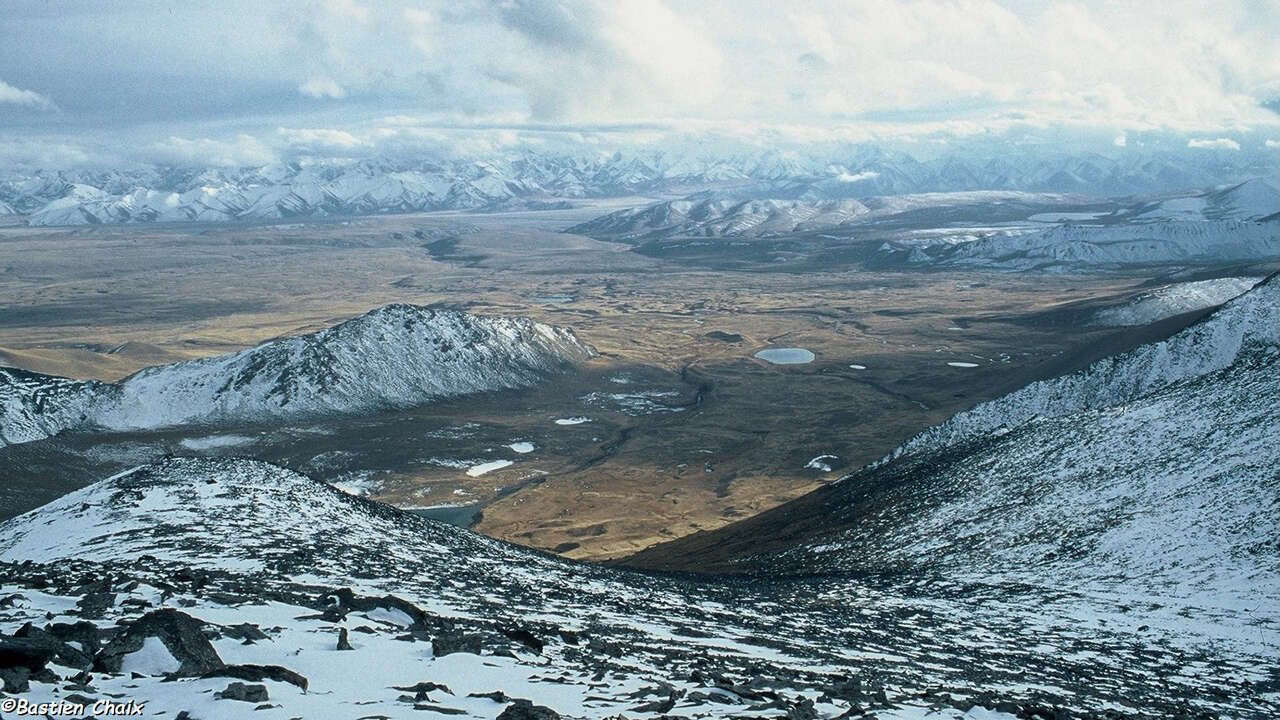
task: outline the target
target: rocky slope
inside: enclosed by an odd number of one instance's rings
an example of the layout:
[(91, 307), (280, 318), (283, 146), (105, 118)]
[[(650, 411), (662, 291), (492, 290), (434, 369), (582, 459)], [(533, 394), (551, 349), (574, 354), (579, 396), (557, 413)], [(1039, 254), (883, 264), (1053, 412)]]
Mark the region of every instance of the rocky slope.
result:
[(145, 701), (147, 715), (198, 717), (404, 717), (444, 714), (478, 718), (730, 717), (1027, 718), (1210, 715), (1263, 718), (1277, 708), (1255, 642), (1206, 640), (1219, 631), (1185, 623), (1139, 628), (1144, 612), (1042, 588), (930, 575), (757, 581), (684, 580), (568, 563), (350, 496), (321, 483), (263, 462), (225, 459), (173, 459), (112, 477), (0, 526), (0, 674), (6, 693), (29, 702)]
[(190, 424), (214, 424), (359, 413), (421, 405), (445, 397), (528, 386), (595, 354), (569, 331), (522, 319), (478, 317), (459, 312), (392, 304), (318, 333), (277, 339), (237, 353), (145, 369), (115, 384), (84, 383), (10, 370), (0, 371), (0, 443), (31, 441), (67, 429), (148, 429)]

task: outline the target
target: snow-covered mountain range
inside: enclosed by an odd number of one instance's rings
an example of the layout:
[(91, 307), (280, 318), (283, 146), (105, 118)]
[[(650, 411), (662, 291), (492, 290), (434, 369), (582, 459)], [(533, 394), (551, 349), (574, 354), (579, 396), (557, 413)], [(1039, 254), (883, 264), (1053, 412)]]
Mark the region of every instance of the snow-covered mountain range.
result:
[(133, 222), (211, 222), (505, 207), (518, 202), (676, 192), (739, 185), (752, 197), (782, 199), (821, 198), (834, 199), (928, 192), (995, 190), (1082, 194), (1097, 197), (1216, 185), (1268, 172), (1258, 159), (1227, 163), (1178, 154), (1108, 158), (1096, 155), (1074, 156), (1035, 155), (996, 160), (949, 157), (921, 161), (904, 153), (863, 146), (831, 158), (773, 152), (720, 158), (653, 153), (596, 157), (523, 153), (509, 157), (464, 161), (383, 158), (352, 163), (318, 162), (278, 164), (237, 170), (157, 167), (108, 171), (37, 171), (0, 177), (0, 212), (25, 213), (31, 225), (68, 225)]
[(273, 340), (237, 353), (147, 368), (115, 384), (77, 381), (0, 368), (0, 444), (31, 441), (69, 429), (147, 429), (192, 424), (218, 424), (358, 413), (422, 405), (441, 398), (531, 385), (595, 354), (569, 331), (520, 318), (481, 317), (453, 311), (399, 304), (386, 306), (317, 333)]

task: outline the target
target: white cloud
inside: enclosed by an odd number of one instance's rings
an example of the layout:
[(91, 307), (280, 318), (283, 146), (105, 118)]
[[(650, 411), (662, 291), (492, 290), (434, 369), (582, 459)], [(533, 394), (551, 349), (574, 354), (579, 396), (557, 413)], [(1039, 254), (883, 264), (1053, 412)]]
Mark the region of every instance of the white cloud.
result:
[(1187, 143), (1187, 148), (1226, 150), (1239, 150), (1242, 148), (1238, 142), (1229, 138), (1217, 138), (1215, 139), (1190, 139)]
[[(191, 2), (159, 15), (143, 5), (88, 3), (83, 12), (53, 19), (13, 9), (0, 36), (51, 77), (81, 78), (93, 57), (95, 82), (42, 85), (40, 90), (88, 116), (133, 98), (122, 124), (166, 118), (174, 106), (207, 109), (211, 120), (224, 121), (228, 107), (211, 87), (246, 104), (233, 110), (262, 119), (264, 127), (341, 127), (369, 143), (368, 118), (426, 113), (444, 124), (599, 127), (631, 124), (633, 133), (706, 130), (742, 136), (856, 141), (886, 137), (970, 137), (1022, 128), (1082, 130), (1105, 142), (1120, 135), (1135, 144), (1150, 131), (1201, 137), (1244, 137), (1248, 131), (1275, 136), (1280, 116), (1260, 103), (1280, 96), (1280, 46), (1268, 30), (1280, 24), (1280, 4), (1225, 0), (1209, 12), (1195, 0), (1168, 0), (1154, 13), (1146, 3), (1093, 0), (1033, 4), (1024, 0), (792, 0), (784, 4), (765, 0), (371, 0), (310, 0), (304, 4), (225, 0), (215, 10)], [(39, 104), (46, 96), (0, 84), (0, 101)], [(174, 133), (195, 138), (215, 134), (202, 129)], [(314, 99), (344, 99), (319, 109)], [(396, 141), (419, 140), (405, 132)]]
[(174, 136), (154, 144), (143, 154), (146, 159), (156, 163), (181, 166), (200, 166), (233, 167), (256, 166), (270, 163), (278, 159), (275, 151), (262, 141), (248, 134), (241, 134), (230, 140), (220, 140), (208, 138), (191, 139)]
[(0, 79), (0, 103), (7, 103), (34, 107), (42, 109), (49, 109), (53, 107), (53, 103), (46, 97), (33, 91), (17, 88)]
[(349, 156), (353, 154), (362, 154), (369, 149), (369, 143), (344, 130), (325, 128), (282, 128), (277, 129), (277, 134), (291, 154), (333, 157)]
[(1113, 140), (1113, 145), (1117, 147), (1125, 147), (1127, 144), (1127, 136), (1122, 134), (1117, 136)]
[(1268, 148), (1280, 148), (1280, 142), (1272, 139), (1267, 139), (1265, 142), (1265, 146)]
[(835, 177), (838, 181), (846, 183), (853, 183), (873, 179), (879, 176), (878, 172), (869, 170), (851, 174), (845, 171), (841, 172)]
[(329, 77), (318, 76), (309, 79), (298, 87), (299, 92), (307, 96), (315, 98), (327, 98), (340, 99), (346, 96), (345, 90)]

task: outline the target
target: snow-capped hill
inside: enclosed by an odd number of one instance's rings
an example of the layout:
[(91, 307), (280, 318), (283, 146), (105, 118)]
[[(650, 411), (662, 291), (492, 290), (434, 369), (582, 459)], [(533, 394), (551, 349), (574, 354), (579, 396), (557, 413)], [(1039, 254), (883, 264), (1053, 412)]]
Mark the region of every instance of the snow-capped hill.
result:
[[(296, 552), (302, 543), (323, 555), (340, 556), (331, 549), (346, 545), (395, 554), (414, 552), (447, 555), (465, 548), (487, 544), (496, 551), (498, 544), (440, 523), (412, 523), (306, 476), (260, 461), (176, 458), (128, 471), (76, 491), (0, 526), (0, 553), (7, 558), (47, 563), (65, 560), (125, 561), (144, 554), (166, 561), (180, 561), (194, 567), (217, 567), (257, 573), (270, 568), (274, 556)], [(341, 573), (341, 566), (313, 569)]]
[(866, 208), (856, 200), (848, 199), (816, 203), (768, 198), (741, 201), (715, 198), (696, 200), (691, 198), (657, 204), (642, 208), (620, 211), (572, 228), (566, 231), (595, 236), (610, 236), (626, 240), (679, 236), (688, 237), (747, 237), (780, 235), (810, 228), (838, 225), (866, 212)]
[(1151, 222), (1169, 220), (1197, 221), (1216, 220), (1262, 220), (1280, 215), (1280, 182), (1276, 178), (1258, 177), (1241, 183), (1192, 194), (1184, 194), (1137, 205), (1120, 212), (1122, 216), (1137, 222)]
[(1075, 373), (1031, 384), (1015, 392), (965, 411), (907, 441), (886, 459), (948, 446), (1001, 429), (1013, 428), (1035, 418), (1049, 418), (1122, 405), (1172, 384), (1227, 369), (1244, 356), (1258, 354), (1274, 358), (1280, 349), (1280, 276), (1275, 274), (1229, 302), (1208, 317), (1188, 327), (1168, 339), (1104, 359)]
[(238, 353), (148, 368), (112, 385), (43, 378), (36, 385), (10, 372), (0, 407), (4, 442), (28, 441), (66, 429), (150, 429), (187, 424), (212, 424), (361, 413), (426, 404), (444, 397), (529, 386), (595, 353), (569, 331), (520, 318), (479, 317), (460, 312), (399, 304), (387, 306), (313, 334), (275, 339)]
[(122, 381), (119, 401), (113, 409), (99, 415), (97, 422), (114, 429), (157, 427), (181, 424), (352, 413), (425, 404), (440, 398), (478, 392), (528, 386), (593, 354), (569, 331), (522, 319), (477, 317), (460, 312), (392, 304), (315, 334), (274, 340), (238, 353), (146, 369)]
[(1106, 308), (1095, 313), (1090, 322), (1095, 325), (1117, 327), (1145, 325), (1167, 318), (1220, 305), (1250, 289), (1264, 278), (1260, 277), (1225, 277), (1207, 280), (1177, 283), (1145, 292), (1116, 307)]

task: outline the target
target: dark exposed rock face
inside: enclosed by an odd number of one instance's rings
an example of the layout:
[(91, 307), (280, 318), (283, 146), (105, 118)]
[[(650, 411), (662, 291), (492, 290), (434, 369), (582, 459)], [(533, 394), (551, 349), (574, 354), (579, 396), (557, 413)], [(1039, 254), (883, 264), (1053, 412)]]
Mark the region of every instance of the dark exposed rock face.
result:
[(35, 670), (43, 667), (58, 654), (62, 643), (54, 639), (48, 639), (41, 637), (12, 637), (8, 638), (0, 638), (0, 668), (15, 668), (19, 667)]
[(204, 678), (218, 677), (234, 678), (254, 682), (260, 682), (264, 680), (271, 680), (293, 684), (302, 690), (307, 690), (309, 684), (307, 678), (296, 672), (287, 668), (271, 665), (236, 664), (238, 665), (226, 665), (202, 674)]

